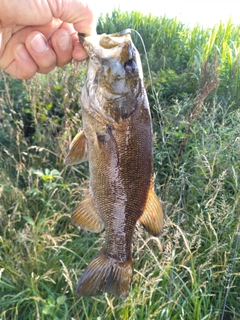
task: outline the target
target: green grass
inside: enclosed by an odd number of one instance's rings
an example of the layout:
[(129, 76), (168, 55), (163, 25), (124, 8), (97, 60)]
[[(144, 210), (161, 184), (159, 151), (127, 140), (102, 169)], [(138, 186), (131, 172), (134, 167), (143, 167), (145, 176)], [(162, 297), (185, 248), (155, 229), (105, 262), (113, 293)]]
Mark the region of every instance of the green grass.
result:
[[(159, 238), (150, 237), (141, 227), (137, 226), (133, 243), (134, 273), (132, 288), (129, 296), (124, 302), (107, 294), (90, 298), (76, 296), (75, 291), (77, 281), (88, 263), (102, 245), (105, 233), (98, 235), (83, 230), (79, 231), (72, 223), (69, 216), (88, 188), (88, 165), (84, 164), (66, 168), (63, 163), (69, 143), (81, 126), (80, 96), (85, 76), (85, 65), (72, 64), (66, 68), (56, 70), (48, 76), (38, 75), (30, 81), (18, 81), (1, 74), (0, 123), (0, 320), (6, 320), (109, 319), (137, 320), (141, 319), (198, 320), (209, 319), (240, 320), (240, 248), (236, 245), (240, 221), (240, 163), (239, 54), (239, 28), (228, 24), (205, 30), (197, 26), (191, 30), (175, 20), (148, 17), (142, 18), (138, 13), (131, 15), (116, 13), (112, 20), (112, 28), (123, 29), (128, 26), (129, 16), (143, 36), (148, 51), (150, 66), (153, 71), (154, 92), (148, 86), (148, 93), (153, 117), (154, 137), (154, 166), (155, 188), (163, 203), (165, 214), (165, 226)], [(160, 63), (172, 63), (156, 66), (156, 48), (160, 49), (164, 40)], [(146, 40), (150, 27), (155, 41), (153, 46)], [(150, 77), (145, 72), (146, 84)], [(210, 88), (206, 82), (216, 85)], [(177, 63), (176, 49), (179, 53)], [(144, 24), (148, 26), (144, 32)]]

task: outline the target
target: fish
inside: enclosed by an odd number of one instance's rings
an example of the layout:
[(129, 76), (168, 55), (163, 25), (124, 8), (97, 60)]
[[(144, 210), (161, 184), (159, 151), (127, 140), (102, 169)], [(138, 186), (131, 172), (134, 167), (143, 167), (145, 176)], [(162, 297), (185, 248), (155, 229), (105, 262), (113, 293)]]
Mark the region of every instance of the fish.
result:
[(103, 294), (107, 292), (124, 300), (129, 294), (133, 275), (132, 242), (137, 221), (153, 236), (158, 236), (163, 228), (163, 212), (161, 203), (154, 191), (153, 182), (153, 139), (151, 115), (147, 95), (144, 87), (142, 66), (140, 56), (131, 38), (131, 30), (127, 29), (114, 34), (105, 34), (90, 36), (79, 34), (79, 39), (88, 54), (86, 80), (82, 89), (81, 100), (83, 129), (76, 136), (71, 143), (65, 161), (65, 165), (74, 165), (85, 161), (89, 161), (89, 190), (86, 196), (77, 206), (73, 212), (71, 217), (74, 224), (89, 231), (98, 233), (105, 229), (105, 242), (102, 248), (90, 262), (77, 284), (76, 293), (81, 296), (94, 296)]

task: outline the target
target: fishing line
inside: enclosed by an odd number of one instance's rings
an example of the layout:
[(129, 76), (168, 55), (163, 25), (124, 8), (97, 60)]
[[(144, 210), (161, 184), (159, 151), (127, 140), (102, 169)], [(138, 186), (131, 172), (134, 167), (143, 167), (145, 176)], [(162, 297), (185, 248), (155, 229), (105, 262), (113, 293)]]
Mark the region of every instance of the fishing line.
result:
[(150, 81), (151, 85), (152, 93), (154, 96), (155, 98), (155, 90), (153, 86), (153, 82), (150, 68), (149, 63), (149, 61), (146, 48), (145, 45), (145, 44), (142, 37), (138, 31), (134, 29), (129, 29), (132, 31), (136, 33), (139, 37), (141, 41), (144, 51), (146, 58), (147, 67), (149, 76), (150, 77)]
[[(144, 53), (146, 58), (147, 68), (150, 80), (150, 84), (153, 97), (154, 100), (156, 104), (156, 106), (159, 111), (162, 117), (162, 111), (158, 100), (158, 96), (156, 92), (154, 87), (153, 82), (152, 76), (150, 68), (148, 56), (144, 41), (143, 40), (142, 36), (140, 34), (137, 30), (133, 29), (130, 28), (131, 31), (135, 32), (140, 39), (143, 47)], [(157, 113), (158, 118), (161, 130), (162, 138), (164, 145), (166, 144), (165, 141), (164, 131), (163, 128), (162, 123), (159, 117), (159, 114)]]

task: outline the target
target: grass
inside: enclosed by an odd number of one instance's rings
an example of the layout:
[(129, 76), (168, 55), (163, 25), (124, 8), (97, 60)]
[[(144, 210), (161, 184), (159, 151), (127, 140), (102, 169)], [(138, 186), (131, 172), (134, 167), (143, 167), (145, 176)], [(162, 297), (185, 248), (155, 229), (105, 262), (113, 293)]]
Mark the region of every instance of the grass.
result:
[[(1, 92), (0, 103), (0, 273), (0, 320), (37, 319), (66, 320), (94, 319), (99, 320), (116, 319), (131, 320), (147, 319), (192, 320), (209, 319), (240, 320), (240, 250), (237, 242), (240, 225), (240, 193), (239, 189), (240, 165), (240, 111), (238, 107), (239, 77), (238, 55), (236, 38), (240, 29), (229, 24), (205, 31), (196, 26), (187, 37), (183, 24), (164, 18), (161, 22), (162, 38), (165, 42), (165, 53), (171, 52), (172, 38), (177, 37), (179, 45), (182, 41), (186, 55), (181, 57), (175, 69), (160, 68), (153, 73), (154, 93), (148, 88), (154, 127), (154, 164), (155, 188), (163, 203), (165, 214), (164, 230), (159, 238), (150, 237), (141, 227), (137, 226), (133, 242), (134, 276), (130, 296), (124, 302), (107, 294), (90, 298), (75, 296), (76, 284), (83, 270), (102, 245), (105, 233), (97, 235), (75, 228), (70, 219), (71, 212), (88, 188), (88, 164), (66, 168), (62, 162), (69, 144), (81, 125), (81, 116), (79, 100), (85, 75), (85, 65), (72, 64), (66, 68), (56, 70), (48, 76), (38, 75), (33, 80), (21, 82), (10, 78), (2, 73), (0, 81)], [(190, 77), (194, 64), (199, 71), (194, 94), (184, 86), (180, 95), (178, 84)], [(210, 60), (203, 59), (203, 51), (200, 40), (210, 34), (213, 40), (202, 45), (208, 46)], [(151, 69), (155, 59), (154, 51), (158, 45), (157, 41), (153, 48), (148, 48)], [(218, 48), (225, 48), (216, 57), (212, 44), (218, 39)], [(198, 44), (198, 65), (193, 53)], [(154, 24), (148, 16), (148, 26), (154, 28)], [(213, 88), (207, 87), (205, 82), (216, 84)], [(173, 62), (176, 57), (170, 55), (166, 57)], [(171, 25), (174, 30), (171, 37)]]

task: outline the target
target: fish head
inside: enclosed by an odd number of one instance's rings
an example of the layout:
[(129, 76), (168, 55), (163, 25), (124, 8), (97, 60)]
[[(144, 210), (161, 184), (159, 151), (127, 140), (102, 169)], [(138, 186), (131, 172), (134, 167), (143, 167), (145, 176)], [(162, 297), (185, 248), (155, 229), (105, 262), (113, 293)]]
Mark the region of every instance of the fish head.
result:
[(87, 94), (82, 99), (88, 99), (92, 108), (103, 116), (106, 120), (119, 123), (129, 117), (139, 105), (139, 99), (141, 99), (144, 88), (143, 83), (143, 75), (141, 62), (139, 54), (131, 39), (130, 29), (121, 32), (109, 35), (105, 34), (84, 37), (80, 33), (79, 38), (89, 56), (88, 61), (86, 87)]

